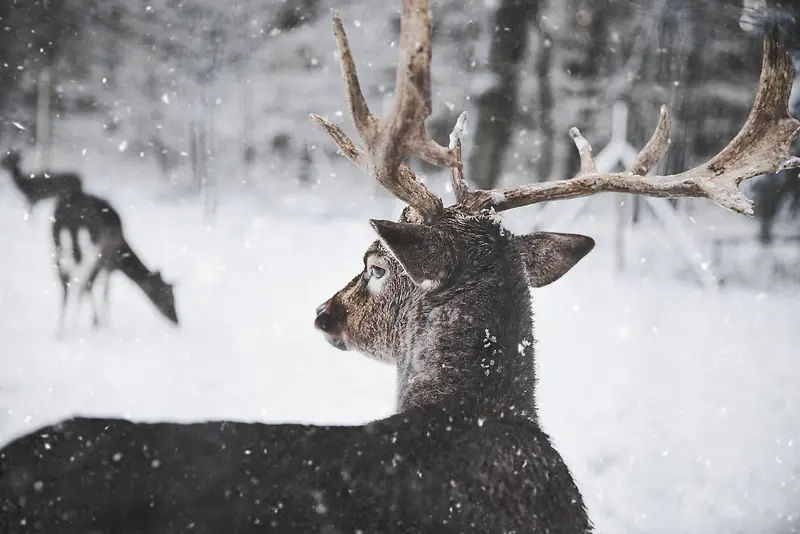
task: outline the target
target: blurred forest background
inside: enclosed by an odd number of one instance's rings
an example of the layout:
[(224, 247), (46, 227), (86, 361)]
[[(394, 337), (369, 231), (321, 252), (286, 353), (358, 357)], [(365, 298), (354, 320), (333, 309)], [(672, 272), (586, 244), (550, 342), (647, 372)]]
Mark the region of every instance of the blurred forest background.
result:
[[(94, 149), (145, 162), (179, 196), (203, 194), (210, 213), (227, 191), (268, 189), (273, 196), (289, 189), (316, 186), (334, 174), (325, 165), (338, 165), (335, 147), (308, 121), (308, 112), (324, 113), (351, 129), (330, 24), (330, 8), (343, 9), (367, 97), (377, 109), (392, 96), (399, 17), (397, 3), (360, 0), (12, 0), (0, 4), (0, 148), (29, 147), (36, 157), (25, 160), (29, 169), (52, 166), (52, 147), (70, 147), (73, 153)], [(627, 104), (627, 139), (635, 148), (643, 145), (655, 125), (660, 105), (669, 104), (673, 122), (672, 147), (655, 172), (674, 173), (707, 160), (733, 137), (747, 116), (758, 80), (762, 41), (757, 32), (745, 32), (740, 25), (741, 0), (436, 0), (431, 3), (434, 16), (434, 114), (428, 121), (429, 131), (442, 142), (462, 109), (470, 112), (469, 135), (465, 142), (467, 175), (478, 187), (488, 187), (570, 177), (577, 171), (578, 158), (567, 132), (570, 126), (579, 126), (598, 152), (611, 138), (613, 103)], [(760, 223), (743, 232), (758, 237), (762, 245), (797, 241), (794, 222), (800, 203), (800, 181), (790, 172), (751, 181)], [(694, 213), (712, 206), (688, 200), (671, 206)], [(646, 214), (641, 199), (631, 199), (633, 224)], [(739, 234), (714, 236), (715, 248), (744, 238)], [(378, 189), (362, 176), (355, 181), (380, 196)], [(442, 172), (415, 162), (422, 175)]]
[[(169, 328), (136, 286), (120, 276), (113, 282), (110, 330), (80, 329), (68, 340), (53, 339), (62, 292), (53, 267), (52, 200), (29, 213), (6, 168), (0, 177), (0, 443), (69, 414), (97, 415), (156, 420), (236, 420), (354, 424), (394, 414), (395, 369), (333, 348), (311, 327), (315, 308), (361, 269), (364, 248), (375, 238), (368, 218), (396, 218), (401, 204), (339, 154), (333, 142), (309, 119), (309, 112), (326, 116), (356, 139), (344, 92), (329, 10), (339, 9), (353, 51), (363, 92), (373, 112), (381, 115), (393, 101), (400, 0), (0, 0), (0, 150), (21, 149), (23, 174), (46, 170), (79, 172), (86, 190), (107, 199), (121, 214), (128, 243), (149, 267), (175, 283), (180, 329)], [(799, 534), (800, 530), (800, 400), (797, 334), (800, 306), (800, 180), (794, 171), (748, 180), (746, 194), (756, 201), (756, 219), (730, 213), (704, 199), (672, 201), (606, 194), (503, 212), (505, 227), (522, 234), (535, 228), (591, 235), (598, 245), (563, 281), (535, 291), (540, 419), (577, 479), (599, 532)], [(741, 23), (744, 14), (784, 21), (798, 65), (800, 36), (789, 9), (800, 0), (430, 0), (433, 19), (432, 114), (426, 129), (443, 144), (461, 111), (469, 112), (464, 148), (466, 178), (482, 188), (572, 177), (580, 163), (568, 129), (578, 126), (607, 171), (622, 165), (617, 158), (644, 145), (656, 125), (661, 104), (669, 105), (673, 126), (671, 147), (655, 172), (671, 174), (702, 163), (725, 146), (743, 125), (755, 96), (762, 55), (761, 30)], [(431, 189), (450, 203), (449, 173), (413, 159), (410, 164)], [(789, 109), (800, 116), (797, 79)]]

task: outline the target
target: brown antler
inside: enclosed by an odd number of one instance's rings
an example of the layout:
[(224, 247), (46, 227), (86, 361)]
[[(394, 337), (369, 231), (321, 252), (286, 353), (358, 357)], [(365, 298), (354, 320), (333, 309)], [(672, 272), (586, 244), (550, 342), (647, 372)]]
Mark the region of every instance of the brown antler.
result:
[(347, 88), (348, 104), (357, 130), (366, 147), (363, 151), (357, 148), (340, 128), (319, 115), (311, 114), (312, 119), (326, 130), (345, 156), (400, 199), (417, 210), (428, 223), (434, 220), (443, 210), (442, 201), (425, 186), (403, 162), (408, 156), (415, 155), (426, 161), (436, 165), (452, 167), (460, 164), (454, 150), (440, 146), (428, 136), (423, 122), (431, 113), (430, 82), (431, 40), (431, 26), (428, 0), (404, 0), (401, 22), (400, 57), (397, 68), (394, 108), (386, 118), (379, 118), (372, 115), (361, 91), (354, 61), (341, 20), (337, 12), (333, 14), (334, 32), (341, 57), (342, 73)]
[(462, 111), (449, 137), (449, 149), (454, 151), (457, 164), (451, 167), (451, 182), (457, 203), (461, 203), (467, 198), (470, 193), (470, 188), (463, 175), (463, 167), (461, 151), (462, 149), (462, 140), (465, 128), (467, 117), (467, 113)]
[(739, 191), (740, 182), (752, 177), (800, 166), (800, 158), (788, 157), (789, 147), (800, 131), (800, 122), (788, 115), (788, 102), (795, 73), (791, 58), (773, 31), (765, 37), (762, 70), (756, 99), (746, 122), (738, 134), (720, 153), (704, 164), (681, 173), (667, 176), (644, 176), (665, 154), (670, 142), (670, 124), (666, 107), (662, 107), (659, 123), (651, 139), (639, 153), (632, 168), (622, 173), (598, 173), (590, 145), (575, 127), (569, 131), (581, 155), (581, 170), (576, 178), (503, 189), (469, 191), (458, 200), (462, 206), (476, 213), (489, 208), (501, 211), (540, 202), (581, 197), (603, 192), (618, 192), (657, 197), (705, 197), (728, 209), (752, 216), (752, 202)]

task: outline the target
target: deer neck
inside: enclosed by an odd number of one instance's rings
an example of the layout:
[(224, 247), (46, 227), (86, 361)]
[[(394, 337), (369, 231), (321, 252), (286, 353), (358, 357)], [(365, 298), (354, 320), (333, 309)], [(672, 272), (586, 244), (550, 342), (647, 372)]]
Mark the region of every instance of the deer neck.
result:
[(400, 411), (416, 406), (442, 403), (451, 399), (459, 403), (475, 406), (479, 409), (536, 418), (534, 390), (536, 380), (535, 376), (531, 303), (527, 284), (522, 278), (512, 276), (501, 278), (495, 273), (486, 276), (505, 282), (494, 286), (463, 289), (414, 303), (406, 317), (401, 318), (414, 326), (394, 343), (399, 349), (397, 356), (397, 407)]
[(19, 165), (15, 165), (11, 166), (6, 166), (5, 168), (9, 173), (11, 175), (12, 179), (17, 186), (22, 187), (24, 186), (25, 178), (23, 174)]
[(151, 272), (143, 263), (126, 242), (123, 242), (117, 253), (119, 269), (129, 278), (141, 288), (144, 289), (143, 284)]

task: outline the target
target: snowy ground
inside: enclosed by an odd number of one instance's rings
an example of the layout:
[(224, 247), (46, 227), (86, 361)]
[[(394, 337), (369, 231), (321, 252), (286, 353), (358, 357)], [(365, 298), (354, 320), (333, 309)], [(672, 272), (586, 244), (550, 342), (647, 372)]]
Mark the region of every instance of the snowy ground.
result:
[[(329, 347), (312, 327), (314, 309), (360, 270), (360, 256), (372, 237), (366, 218), (390, 215), (384, 206), (363, 206), (349, 217), (322, 219), (318, 213), (290, 215), (292, 205), (241, 198), (226, 198), (212, 226), (204, 224), (200, 206), (159, 201), (151, 182), (120, 166), (117, 173), (89, 173), (90, 188), (107, 196), (122, 214), (128, 238), (147, 264), (175, 280), (181, 327), (175, 330), (162, 321), (134, 286), (120, 276), (112, 281), (112, 330), (98, 333), (85, 329), (64, 342), (54, 340), (59, 294), (52, 265), (48, 218), (53, 207), (42, 204), (29, 222), (23, 219), (22, 203), (3, 180), (0, 191), (0, 442), (73, 413), (118, 415), (143, 420), (199, 420), (208, 418), (353, 424), (390, 414), (393, 409), (393, 369)], [(639, 267), (625, 278), (612, 276), (610, 236), (606, 225), (584, 219), (583, 225), (569, 228), (595, 236), (599, 247), (565, 279), (536, 293), (540, 404), (543, 423), (577, 477), (599, 532), (697, 533), (800, 532), (800, 353), (796, 346), (800, 301), (798, 292), (765, 293), (732, 288), (714, 294)]]

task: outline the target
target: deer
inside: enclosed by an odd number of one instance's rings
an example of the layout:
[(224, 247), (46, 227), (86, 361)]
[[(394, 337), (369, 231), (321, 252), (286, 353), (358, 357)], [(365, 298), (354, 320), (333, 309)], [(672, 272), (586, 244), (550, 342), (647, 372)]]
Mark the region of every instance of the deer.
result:
[(109, 326), (109, 283), (111, 274), (117, 271), (122, 273), (138, 286), (159, 312), (173, 325), (179, 325), (175, 304), (173, 285), (165, 281), (160, 272), (149, 270), (125, 239), (120, 215), (107, 200), (80, 190), (76, 190), (59, 198), (54, 211), (51, 230), (55, 251), (55, 263), (62, 289), (62, 299), (57, 334), (60, 339), (65, 336), (67, 328), (77, 328), (79, 320), (81, 305), (87, 295), (91, 297), (93, 317), (92, 325), (94, 329)]
[(30, 214), (37, 203), (45, 199), (60, 197), (83, 189), (81, 176), (74, 172), (60, 172), (56, 173), (48, 171), (32, 174), (23, 173), (20, 166), (21, 162), (21, 155), (19, 151), (13, 149), (8, 151), (0, 160), (0, 166), (10, 174), (15, 186), (25, 198), (26, 206), (26, 213)]
[[(599, 174), (588, 142), (577, 129), (570, 130), (581, 157), (581, 172), (571, 179), (492, 190), (471, 189), (464, 175), (461, 157), (462, 115), (446, 147), (428, 137), (423, 122), (431, 113), (430, 79), (431, 26), (428, 0), (403, 0), (395, 104), (384, 119), (372, 115), (362, 94), (341, 19), (335, 11), (333, 21), (350, 111), (365, 148), (358, 148), (339, 126), (318, 115), (313, 115), (346, 157), (407, 205), (397, 221), (370, 220), (377, 239), (366, 249), (361, 272), (315, 311), (314, 326), (331, 346), (395, 364), (397, 371), (396, 414), (361, 425), (335, 426), (228, 421), (142, 422), (110, 417), (70, 417), (22, 435), (0, 449), (0, 517), (8, 534), (111, 532), (171, 534), (181, 532), (455, 533), (459, 532), (588, 533), (594, 530), (576, 481), (539, 421), (535, 399), (534, 333), (530, 289), (557, 281), (594, 247), (590, 236), (550, 233), (514, 234), (503, 228), (498, 212), (532, 204), (613, 191), (655, 196), (707, 198), (732, 211), (750, 214), (753, 206), (739, 190), (740, 182), (757, 175), (800, 166), (800, 159), (787, 157), (788, 145), (800, 132), (800, 123), (785, 112), (793, 66), (773, 33), (765, 38), (761, 80), (750, 116), (735, 139), (710, 161), (672, 177), (647, 174), (669, 146), (670, 122), (664, 107), (655, 131), (628, 171)], [(413, 155), (449, 168), (457, 203), (447, 207), (403, 162)]]

